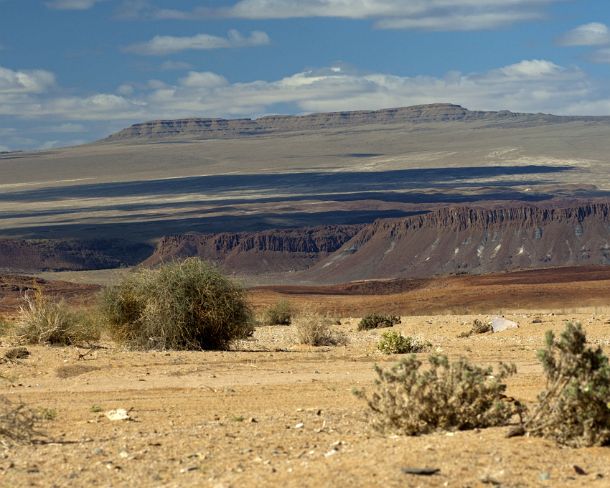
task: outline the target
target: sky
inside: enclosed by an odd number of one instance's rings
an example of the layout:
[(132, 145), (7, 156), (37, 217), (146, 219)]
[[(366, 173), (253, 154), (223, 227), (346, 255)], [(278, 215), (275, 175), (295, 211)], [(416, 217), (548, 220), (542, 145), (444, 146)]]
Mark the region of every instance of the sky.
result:
[(256, 117), (269, 114), (303, 114), (312, 112), (374, 109), (442, 102), (458, 104), (473, 110), (503, 110), (580, 115), (610, 115), (610, 0), (117, 0), (0, 0), (0, 151), (45, 149), (94, 141), (131, 124), (148, 120), (193, 117)]

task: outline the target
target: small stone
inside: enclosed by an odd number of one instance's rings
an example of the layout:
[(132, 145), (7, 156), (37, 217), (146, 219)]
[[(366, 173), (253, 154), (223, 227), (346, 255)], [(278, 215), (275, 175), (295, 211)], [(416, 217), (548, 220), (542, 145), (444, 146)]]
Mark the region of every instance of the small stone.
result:
[(587, 473), (584, 469), (577, 465), (573, 465), (573, 468), (575, 472), (579, 475), (587, 475)]
[(105, 415), (109, 420), (113, 421), (130, 420), (131, 418), (127, 410), (122, 408), (118, 408), (120, 409), (111, 410), (105, 413)]
[(539, 476), (539, 478), (541, 481), (545, 481), (550, 480), (551, 477), (549, 473), (547, 472), (541, 472)]
[(187, 466), (189, 467), (182, 468), (180, 471), (180, 473), (186, 473), (198, 470), (200, 468), (197, 466)]
[(440, 468), (433, 468), (425, 467), (421, 468), (417, 467), (404, 467), (400, 469), (403, 473), (408, 474), (426, 476), (434, 475), (440, 473)]
[(304, 423), (300, 422), (301, 423), (297, 423), (294, 427), (294, 429), (303, 429), (304, 427)]

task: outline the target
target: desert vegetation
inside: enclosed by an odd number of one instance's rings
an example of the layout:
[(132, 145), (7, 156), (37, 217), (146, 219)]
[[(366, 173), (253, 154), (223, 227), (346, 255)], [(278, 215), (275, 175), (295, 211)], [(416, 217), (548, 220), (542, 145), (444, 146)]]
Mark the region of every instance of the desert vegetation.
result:
[(388, 328), (401, 323), (401, 320), (399, 316), (381, 314), (377, 313), (372, 313), (367, 315), (362, 318), (358, 325), (358, 330), (367, 330), (381, 328)]
[(479, 319), (475, 319), (469, 331), (461, 333), (458, 337), (465, 338), (472, 336), (470, 335), (489, 333), (487, 332), (492, 332), (492, 327), (491, 323), (483, 321)]
[(283, 299), (278, 301), (267, 309), (265, 310), (264, 319), (264, 325), (290, 325), (292, 321), (292, 317), (294, 313), (293, 306), (287, 300)]
[(97, 340), (100, 336), (100, 326), (94, 314), (73, 308), (61, 300), (56, 300), (45, 295), (38, 289), (34, 294), (26, 294), (23, 299), (23, 304), (20, 309), (17, 324), (16, 333), (21, 341), (32, 344), (70, 345), (81, 344)]
[(295, 318), (294, 323), (296, 330), (298, 342), (301, 344), (313, 346), (327, 346), (344, 345), (347, 341), (347, 337), (343, 334), (333, 329), (334, 321), (328, 316), (310, 312), (306, 312), (299, 315)]
[(247, 337), (253, 333), (252, 313), (247, 301), (243, 288), (226, 278), (214, 267), (196, 258), (191, 258), (184, 261), (167, 264), (155, 269), (141, 269), (125, 278), (119, 285), (105, 289), (102, 299), (102, 310), (108, 322), (111, 333), (116, 340), (136, 349), (226, 349), (233, 341)]
[(45, 435), (41, 428), (43, 421), (49, 417), (29, 407), (22, 402), (13, 402), (4, 396), (0, 396), (0, 438), (5, 444), (26, 443), (31, 443), (45, 437)]
[(386, 354), (395, 354), (418, 353), (427, 351), (432, 347), (431, 343), (408, 336), (404, 336), (398, 332), (394, 331), (388, 331), (383, 333), (381, 338), (377, 345), (377, 349)]

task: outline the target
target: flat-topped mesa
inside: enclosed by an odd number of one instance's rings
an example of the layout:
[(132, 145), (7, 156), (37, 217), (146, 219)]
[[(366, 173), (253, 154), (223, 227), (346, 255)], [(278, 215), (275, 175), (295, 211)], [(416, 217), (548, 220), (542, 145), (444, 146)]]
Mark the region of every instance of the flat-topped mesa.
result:
[(101, 142), (144, 141), (180, 138), (190, 140), (245, 137), (275, 133), (327, 129), (351, 126), (381, 124), (410, 124), (461, 121), (484, 121), (501, 124), (512, 123), (534, 124), (567, 122), (577, 120), (594, 121), (603, 119), (599, 117), (567, 117), (544, 114), (535, 114), (515, 113), (508, 111), (471, 111), (458, 105), (443, 103), (376, 110), (346, 111), (293, 116), (289, 115), (271, 115), (255, 119), (245, 118), (233, 119), (211, 118), (193, 118), (170, 120), (156, 120), (135, 124), (107, 137)]

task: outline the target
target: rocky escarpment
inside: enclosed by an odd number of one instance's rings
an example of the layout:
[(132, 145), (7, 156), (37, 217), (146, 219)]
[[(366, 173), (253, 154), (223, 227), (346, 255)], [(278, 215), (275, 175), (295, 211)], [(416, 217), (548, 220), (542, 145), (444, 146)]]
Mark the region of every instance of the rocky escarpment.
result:
[(134, 265), (146, 258), (152, 251), (152, 247), (146, 244), (128, 242), (114, 239), (82, 240), (34, 240), (0, 239), (0, 271), (7, 272), (25, 272), (83, 270), (115, 268)]
[(156, 120), (135, 124), (108, 137), (102, 142), (143, 141), (141, 142), (169, 139), (203, 139), (244, 137), (285, 132), (327, 129), (361, 125), (382, 124), (428, 123), (458, 121), (482, 121), (506, 125), (515, 124), (525, 125), (568, 122), (577, 120), (586, 121), (603, 121), (610, 122), (610, 117), (588, 117), (556, 116), (545, 114), (535, 114), (515, 113), (508, 111), (471, 111), (458, 105), (448, 104), (432, 104), (407, 107), (377, 110), (321, 113), (301, 116), (269, 116), (253, 119), (194, 118), (170, 120)]
[(339, 249), (364, 227), (361, 225), (339, 225), (309, 228), (273, 230), (248, 233), (190, 234), (164, 237), (159, 243), (154, 253), (142, 264), (152, 266), (172, 260), (195, 256), (220, 264), (225, 270), (242, 274), (255, 274), (293, 271), (305, 269)]
[(380, 220), (364, 228), (338, 251), (311, 269), (307, 275), (309, 279), (325, 282), (340, 282), (376, 278), (425, 277), (458, 273), (479, 274), (519, 269), (583, 265), (610, 265), (610, 207), (608, 200), (559, 206), (543, 205), (518, 205), (498, 208), (456, 207), (441, 208), (426, 214), (395, 220)]

